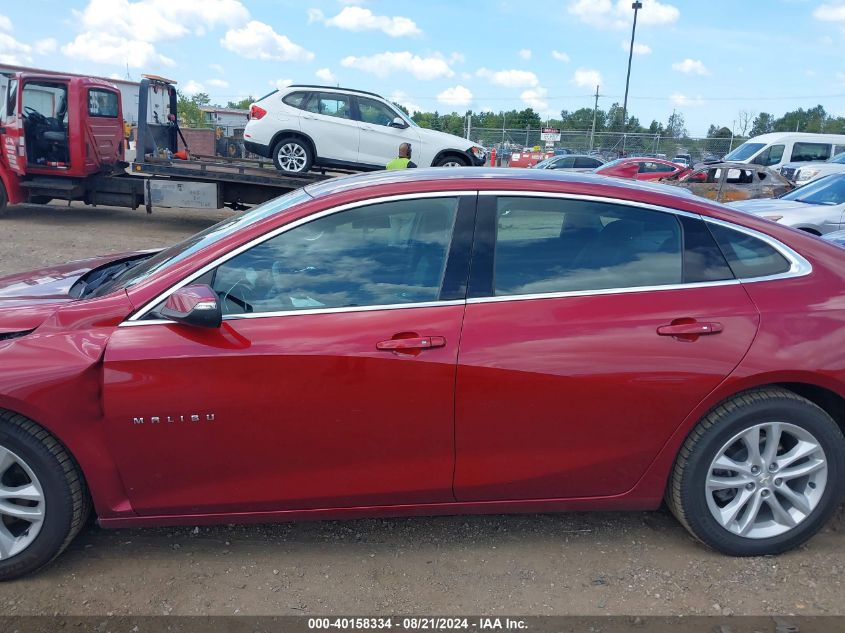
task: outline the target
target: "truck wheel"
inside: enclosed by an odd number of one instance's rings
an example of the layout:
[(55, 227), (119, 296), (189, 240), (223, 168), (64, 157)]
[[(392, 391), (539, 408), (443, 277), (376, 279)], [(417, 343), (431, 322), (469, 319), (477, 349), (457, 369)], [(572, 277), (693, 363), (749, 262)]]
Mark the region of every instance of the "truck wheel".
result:
[(5, 188), (1, 180), (0, 183), (0, 214), (7, 208), (8, 199)]
[(273, 159), (275, 166), (278, 170), (299, 173), (307, 172), (313, 164), (314, 156), (309, 144), (297, 138), (291, 137), (281, 139), (276, 145), (273, 150)]
[(84, 480), (75, 462), (58, 441), (38, 424), (16, 413), (5, 411), (0, 414), (0, 580), (9, 580), (37, 570), (50, 562), (63, 551), (81, 529), (90, 511), (90, 501)]
[(797, 394), (781, 388), (764, 388), (736, 395), (711, 410), (690, 433), (677, 458), (666, 493), (667, 504), (678, 519), (695, 537), (720, 552), (736, 556), (753, 556), (778, 554), (801, 545), (821, 528), (837, 508), (842, 492), (843, 472), (845, 468), (845, 440), (839, 426), (824, 410)]

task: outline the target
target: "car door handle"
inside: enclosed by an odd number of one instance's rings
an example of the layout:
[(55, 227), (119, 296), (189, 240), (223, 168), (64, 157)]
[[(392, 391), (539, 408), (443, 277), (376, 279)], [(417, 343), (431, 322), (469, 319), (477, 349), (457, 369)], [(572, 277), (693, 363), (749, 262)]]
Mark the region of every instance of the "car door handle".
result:
[(385, 351), (403, 352), (423, 350), (440, 347), (444, 347), (446, 343), (445, 337), (439, 336), (428, 336), (426, 337), (398, 338), (378, 342), (376, 346), (378, 350)]
[(685, 322), (674, 322), (670, 324), (661, 326), (657, 328), (657, 334), (663, 336), (685, 336), (683, 337), (717, 334), (723, 330), (722, 324), (718, 322), (708, 322), (689, 321)]

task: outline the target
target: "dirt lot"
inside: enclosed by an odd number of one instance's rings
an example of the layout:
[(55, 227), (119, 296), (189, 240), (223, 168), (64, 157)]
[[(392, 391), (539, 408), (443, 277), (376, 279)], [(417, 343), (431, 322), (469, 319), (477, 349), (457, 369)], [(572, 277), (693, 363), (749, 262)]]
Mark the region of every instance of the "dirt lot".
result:
[[(841, 510), (831, 523), (804, 549), (775, 558), (730, 559), (695, 544), (667, 512), (431, 518), (304, 523), (289, 525), (137, 530), (102, 530), (91, 524), (52, 567), (34, 577), (0, 585), (0, 614), (259, 614), (292, 615), (320, 613), (373, 614), (409, 613), (603, 614), (845, 614), (845, 511)], [(0, 219), (4, 241), (0, 275), (99, 253), (167, 245), (226, 216), (226, 212), (178, 212), (161, 210), (148, 217), (143, 211), (32, 206), (11, 208)]]

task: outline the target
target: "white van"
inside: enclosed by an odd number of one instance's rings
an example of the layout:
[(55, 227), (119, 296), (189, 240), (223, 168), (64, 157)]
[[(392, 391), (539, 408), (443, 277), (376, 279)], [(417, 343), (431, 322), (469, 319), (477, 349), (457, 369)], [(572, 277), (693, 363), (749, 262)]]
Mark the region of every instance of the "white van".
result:
[(845, 150), (845, 135), (786, 132), (776, 132), (753, 137), (725, 156), (724, 161), (741, 162), (766, 166), (776, 170), (787, 163), (818, 161), (823, 161)]

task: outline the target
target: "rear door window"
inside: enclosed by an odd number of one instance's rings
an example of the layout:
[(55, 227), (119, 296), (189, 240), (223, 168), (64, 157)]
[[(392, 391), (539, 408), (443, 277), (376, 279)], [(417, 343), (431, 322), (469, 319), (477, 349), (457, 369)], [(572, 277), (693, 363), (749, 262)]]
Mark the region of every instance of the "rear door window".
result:
[(330, 93), (316, 92), (309, 100), (305, 108), (307, 111), (323, 115), (339, 118), (348, 119), (352, 119), (351, 99), (349, 95), (334, 93)]
[(708, 223), (708, 227), (718, 244), (735, 276), (739, 279), (750, 279), (771, 276), (788, 272), (791, 267), (790, 262), (773, 247), (755, 236), (714, 223)]

